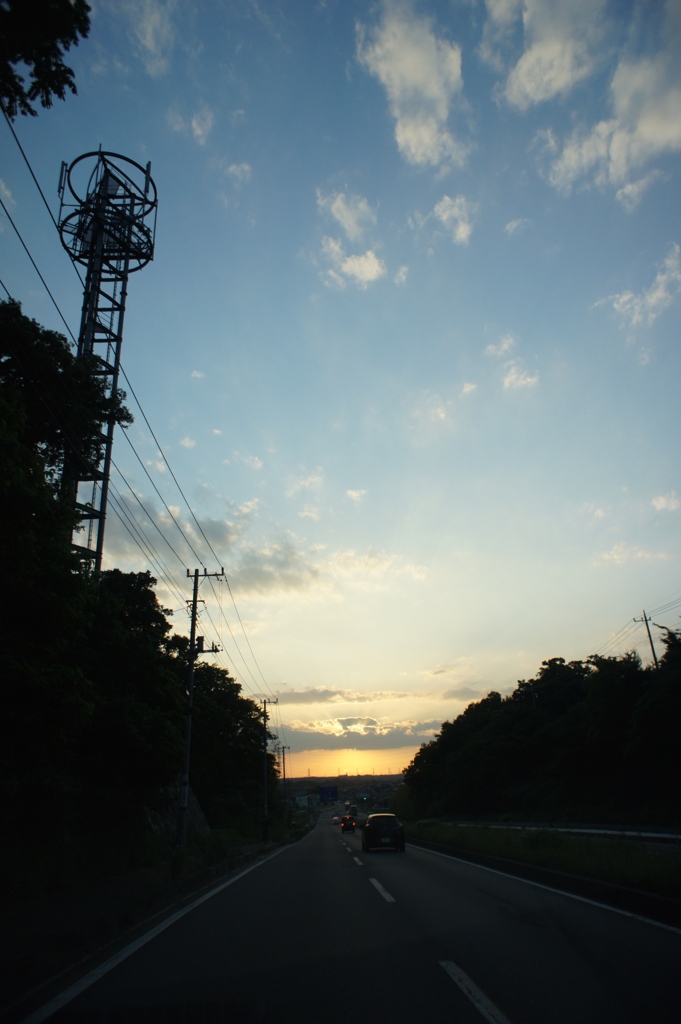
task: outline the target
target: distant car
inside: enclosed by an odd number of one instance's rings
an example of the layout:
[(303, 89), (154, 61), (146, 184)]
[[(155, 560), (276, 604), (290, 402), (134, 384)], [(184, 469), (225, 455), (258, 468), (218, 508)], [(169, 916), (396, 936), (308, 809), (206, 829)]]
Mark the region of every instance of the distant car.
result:
[(338, 816), (333, 816), (331, 822), (332, 825), (336, 825), (339, 824), (339, 820), (340, 820)]
[(356, 823), (355, 818), (351, 815), (344, 815), (341, 819), (341, 832), (355, 832), (356, 827)]
[(405, 852), (405, 835), (403, 826), (395, 814), (387, 813), (376, 813), (368, 816), (363, 832), (362, 841), (362, 850), (368, 852), (376, 848), (391, 848), (401, 852)]

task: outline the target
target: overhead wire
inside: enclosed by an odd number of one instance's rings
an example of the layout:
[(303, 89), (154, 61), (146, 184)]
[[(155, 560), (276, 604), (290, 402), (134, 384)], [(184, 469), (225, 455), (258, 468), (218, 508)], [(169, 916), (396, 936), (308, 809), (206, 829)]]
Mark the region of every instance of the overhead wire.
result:
[[(162, 458), (200, 534), (217, 563), (222, 564), (194, 512), (167, 459), (125, 370), (121, 366), (121, 371)], [(0, 196), (0, 204), (73, 342), (77, 344), (75, 336), (61, 310), (20, 232)], [(27, 167), (55, 229), (59, 232), (59, 227), (29, 160), (3, 107), (2, 111), (10, 131)], [(152, 479), (134, 446), (126, 433), (126, 438), (155, 490), (192, 553), (205, 570), (205, 565), (177, 521)], [(251, 645), (226, 574), (225, 578), (232, 603), (251, 656), (265, 687), (272, 693)], [(143, 510), (148, 519), (157, 530), (180, 564), (185, 564), (159, 527), (154, 518), (135, 493), (117, 465), (112, 460), (112, 464)], [(129, 517), (127, 523), (120, 517), (125, 503), (119, 491), (114, 511), (147, 558), (147, 553), (136, 536), (137, 528), (131, 531)], [(239, 647), (229, 624), (225, 618), (232, 637), (242, 660), (257, 687), (257, 683)], [(82, 285), (83, 278), (75, 262), (70, 260)], [(10, 300), (11, 296), (4, 282), (0, 282)], [(163, 563), (157, 553), (157, 559)]]
[[(141, 413), (161, 456), (169, 471), (200, 534), (216, 562), (222, 567), (223, 563), (214, 550), (179, 483), (151, 426), (133, 387), (122, 365), (121, 372)], [(236, 603), (227, 575), (225, 573), (225, 579), (230, 597), (244, 637), (259, 674), (267, 690), (272, 693), (253, 651)], [(197, 554), (193, 552), (201, 566), (205, 568), (204, 563)], [(230, 628), (231, 637), (236, 641)]]
[(115, 462), (112, 458), (111, 463), (118, 473), (121, 478), (129, 489), (132, 495), (138, 503), (151, 523), (155, 528), (165, 543), (172, 552), (175, 557), (181, 565), (185, 565), (184, 561), (175, 549), (156, 522), (153, 516), (146, 507)]
[(152, 478), (139, 454), (132, 443), (126, 431), (123, 431), (124, 435), (148, 479), (169, 515), (197, 561), (201, 561), (190, 540), (172, 512)]
[(77, 344), (76, 339), (62, 312), (28, 248), (19, 230), (10, 215), (1, 197), (0, 198), (0, 205), (16, 234), (28, 257), (40, 279), (61, 319), (74, 343)]
[(11, 121), (5, 110), (4, 105), (0, 104), (0, 108), (5, 118), (6, 123), (23, 158), (51, 219), (56, 229), (59, 230), (58, 225), (31, 165), (18, 137), (15, 132)]
[(112, 510), (146, 559), (153, 567), (157, 576), (161, 579), (167, 588), (172, 591), (176, 599), (180, 601), (184, 600), (183, 595), (178, 591), (176, 586), (163, 570), (156, 567), (156, 560), (159, 555), (150, 548), (148, 542), (139, 529), (137, 522), (125, 507), (125, 503), (121, 499), (121, 495), (113, 493), (113, 488), (110, 494)]
[(177, 581), (157, 550), (145, 534), (144, 527), (136, 520), (134, 515), (128, 508), (125, 499), (113, 482), (110, 481), (110, 491), (114, 499), (116, 513), (119, 519), (123, 519), (130, 524), (137, 539), (137, 545), (154, 568), (159, 577), (180, 602), (184, 602), (184, 596)]
[[(640, 643), (646, 641), (647, 637), (644, 630), (644, 623), (643, 619), (632, 618), (619, 630), (615, 633), (595, 651), (595, 655), (606, 656), (609, 652), (621, 650), (625, 643), (637, 638), (637, 643), (633, 645), (634, 649)], [(667, 599), (644, 613), (650, 622), (653, 616), (658, 617), (668, 611), (681, 606), (681, 597), (670, 595), (671, 600)], [(652, 623), (661, 629), (667, 629), (667, 627)]]

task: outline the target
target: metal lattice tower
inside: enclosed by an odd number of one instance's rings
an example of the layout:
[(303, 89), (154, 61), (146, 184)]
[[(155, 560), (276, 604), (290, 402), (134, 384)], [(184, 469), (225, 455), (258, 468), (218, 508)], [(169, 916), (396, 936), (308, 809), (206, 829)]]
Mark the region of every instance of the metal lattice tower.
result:
[[(108, 398), (114, 397), (118, 389), (123, 326), (129, 274), (146, 266), (153, 258), (157, 205), (156, 187), (150, 175), (150, 163), (144, 168), (131, 159), (101, 150), (81, 155), (69, 166), (62, 164), (59, 188), (60, 205), (59, 224), (62, 242), (74, 261), (87, 268), (77, 356), (95, 355)], [(65, 460), (64, 482), (71, 490), (80, 521), (72, 537), (72, 546), (83, 558), (93, 561), (96, 573), (101, 569), (115, 419), (102, 424), (103, 454), (98, 466), (87, 466), (77, 457)], [(86, 544), (75, 543), (75, 536), (86, 529)]]

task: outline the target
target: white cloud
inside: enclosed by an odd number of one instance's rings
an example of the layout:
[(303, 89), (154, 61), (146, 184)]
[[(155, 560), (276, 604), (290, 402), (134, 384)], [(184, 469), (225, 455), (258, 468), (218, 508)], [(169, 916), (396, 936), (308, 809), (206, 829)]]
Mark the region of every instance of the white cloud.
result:
[(519, 218), (510, 221), (506, 224), (504, 229), (507, 234), (511, 236), (524, 230), (531, 222), (526, 218)]
[(245, 543), (241, 546), (237, 566), (232, 568), (231, 577), (233, 589), (250, 594), (257, 593), (264, 596), (274, 596), (284, 593), (308, 591), (312, 587), (320, 584), (320, 573), (318, 568), (299, 548), (294, 538), (285, 536), (279, 540), (259, 545)]
[(464, 701), (468, 703), (478, 701), (486, 695), (481, 691), (465, 685), (459, 685), (444, 691), (441, 696), (441, 699), (446, 700)]
[(511, 362), (506, 365), (506, 372), (504, 378), (503, 385), (504, 389), (521, 389), (537, 386), (539, 378), (538, 375), (531, 376), (527, 371), (521, 369), (516, 362)]
[(646, 190), (654, 183), (665, 176), (658, 170), (652, 170), (641, 178), (635, 181), (626, 183), (616, 193), (616, 198), (625, 208), (628, 212), (632, 212), (640, 203)]
[(213, 113), (208, 107), (205, 107), (193, 114), (190, 122), (192, 134), (199, 145), (204, 145), (208, 138), (213, 127), (215, 118)]
[(247, 163), (243, 162), (238, 164), (232, 163), (227, 166), (225, 173), (236, 187), (238, 187), (251, 181), (252, 174), (252, 167)]
[(384, 0), (379, 24), (369, 32), (362, 24), (357, 27), (357, 59), (367, 71), (380, 81), (387, 93), (391, 114), (395, 121), (395, 136), (399, 151), (407, 162), (415, 165), (443, 168), (464, 163), (470, 149), (452, 135), (447, 125), (452, 100), (462, 91), (461, 52), (459, 45), (437, 37), (433, 32), (431, 19), (417, 15), (406, 0)]
[(364, 254), (352, 255), (344, 259), (340, 269), (345, 276), (353, 279), (358, 286), (364, 289), (369, 284), (383, 277), (387, 272), (385, 264), (371, 249)]
[(401, 285), (405, 284), (407, 279), (409, 266), (403, 265), (398, 270), (394, 278), (394, 283), (397, 285)]
[[(232, 454), (233, 460), (257, 471), (261, 469), (263, 465), (262, 459), (254, 455), (244, 454), (236, 449)], [(228, 465), (230, 460), (225, 460)]]
[(485, 0), (488, 16), (484, 24), (483, 35), (479, 50), (481, 59), (501, 74), (504, 68), (502, 56), (498, 51), (522, 13), (523, 0)]
[(426, 432), (429, 436), (433, 428), (439, 428), (451, 425), (452, 421), (452, 401), (444, 399), (438, 394), (425, 390), (412, 410), (412, 417), (420, 431), (427, 427)]
[(0, 195), (5, 203), (14, 205), (14, 201), (10, 190), (2, 179), (0, 179)]
[(292, 497), (303, 491), (318, 491), (324, 485), (324, 474), (322, 469), (318, 468), (315, 472), (308, 475), (309, 476), (299, 478), (289, 485), (285, 493), (287, 497)]
[(396, 722), (389, 718), (350, 717), (321, 719), (310, 721), (293, 720), (286, 724), (287, 736), (294, 750), (317, 749), (340, 749), (350, 746), (356, 749), (371, 750), (381, 749), (388, 750), (401, 747), (419, 745), (433, 738), (441, 728), (441, 720), (421, 722), (411, 720)]
[(189, 449), (193, 448), (196, 444), (196, 441), (188, 437), (184, 437), (180, 442), (180, 443), (184, 448)]
[(262, 503), (260, 498), (254, 498), (239, 505), (238, 510), (239, 514), (245, 516), (249, 516), (253, 513), (256, 512)]
[(346, 495), (355, 503), (359, 504), (367, 493), (366, 489), (350, 489), (346, 491)]
[(444, 195), (434, 208), (434, 214), (447, 229), (451, 231), (454, 243), (464, 245), (468, 243), (472, 230), (471, 217), (476, 209), (476, 205), (469, 202), (464, 196), (460, 195), (453, 199), (449, 195)]
[[(506, 99), (511, 105), (523, 111), (534, 105), (568, 92), (579, 82), (588, 77), (595, 70), (605, 26), (603, 19), (605, 0), (533, 0), (525, 0), (522, 12), (525, 50), (509, 74), (503, 92)], [(496, 5), (508, 16), (506, 22), (509, 28), (518, 9), (508, 5)]]
[(298, 514), (300, 518), (307, 518), (315, 521), (319, 520), (321, 515), (319, 508), (310, 504), (306, 504)]
[(642, 561), (646, 562), (667, 560), (669, 556), (665, 553), (661, 552), (653, 552), (630, 545), (624, 542), (618, 542), (610, 551), (602, 553), (599, 557), (598, 561), (619, 565), (623, 565), (633, 561)]
[(333, 265), (326, 271), (324, 276), (327, 283), (337, 287), (344, 287), (349, 281), (364, 290), (372, 283), (383, 277), (387, 272), (386, 264), (371, 249), (364, 253), (346, 256), (341, 241), (327, 236), (322, 241), (322, 256)]
[(516, 340), (513, 335), (508, 334), (501, 337), (498, 345), (490, 344), (485, 349), (485, 355), (498, 357), (508, 354), (513, 348), (515, 346)]
[(209, 108), (205, 106), (193, 114), (188, 120), (183, 117), (175, 107), (169, 109), (166, 114), (166, 122), (173, 131), (185, 134), (190, 134), (198, 144), (202, 146), (206, 143), (214, 124), (215, 119), (214, 114)]
[(478, 384), (467, 382), (463, 385), (461, 394), (465, 396), (474, 393), (478, 388)]
[(358, 241), (362, 236), (366, 228), (375, 224), (377, 219), (375, 214), (366, 198), (358, 195), (347, 195), (343, 192), (338, 192), (325, 195), (317, 189), (317, 204), (320, 209), (330, 214), (343, 229), (349, 241)]
[[(343, 599), (343, 591), (349, 587), (368, 592), (381, 592), (394, 586), (398, 581), (405, 579), (410, 583), (423, 581), (427, 576), (424, 567), (403, 561), (399, 556), (374, 551), (360, 552), (351, 549), (339, 550), (329, 553), (318, 547), (305, 551), (293, 535), (289, 534), (274, 541), (257, 545), (242, 541), (233, 556), (231, 577), (234, 586), (242, 592), (259, 593), (265, 596), (276, 596), (290, 591), (307, 592), (313, 590), (333, 600)], [(239, 523), (231, 524), (232, 534), (238, 529)]]
[[(318, 687), (309, 687), (301, 690), (279, 690), (277, 694), (280, 704), (312, 705), (329, 703), (330, 704), (373, 703), (406, 699), (412, 695), (399, 691), (363, 691)], [(308, 728), (312, 723), (307, 723)]]
[(610, 82), (611, 117), (602, 120), (590, 127), (578, 127), (566, 140), (561, 148), (554, 142), (555, 154), (548, 171), (548, 179), (558, 189), (568, 193), (577, 179), (592, 176), (597, 185), (618, 187), (618, 198), (629, 208), (636, 205), (644, 191), (657, 177), (646, 175), (631, 183), (629, 179), (641, 168), (663, 154), (681, 151), (681, 62), (677, 59), (681, 46), (681, 8), (676, 0), (668, 0), (654, 9), (661, 20), (655, 27), (662, 44), (656, 53), (634, 59), (628, 56), (621, 58)]
[(677, 244), (673, 244), (670, 249), (650, 287), (637, 294), (628, 290), (610, 297), (608, 301), (612, 301), (613, 308), (620, 318), (623, 326), (633, 329), (643, 326), (650, 326), (660, 314), (672, 304), (681, 292), (681, 247)]
[(322, 559), (318, 564), (321, 573), (334, 581), (351, 583), (363, 590), (382, 590), (391, 585), (397, 579), (403, 577), (416, 581), (423, 581), (426, 577), (425, 569), (421, 566), (404, 562), (396, 556), (379, 551), (358, 552), (353, 549), (346, 549), (333, 552)]
[(675, 511), (681, 508), (681, 501), (674, 491), (669, 494), (657, 496), (653, 498), (651, 504), (658, 511)]
[(193, 370), (191, 374), (191, 377), (195, 379), (201, 379), (205, 377), (205, 373), (203, 371)]
[(173, 18), (177, 5), (176, 0), (125, 0), (122, 9), (129, 22), (129, 33), (149, 75), (158, 77), (169, 71), (170, 59), (175, 43), (175, 29), (173, 23)]

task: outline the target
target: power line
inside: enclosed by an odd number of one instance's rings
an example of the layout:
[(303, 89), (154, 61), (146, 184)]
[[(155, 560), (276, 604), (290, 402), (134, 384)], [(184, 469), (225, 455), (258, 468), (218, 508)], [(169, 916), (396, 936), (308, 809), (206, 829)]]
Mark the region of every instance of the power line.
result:
[(124, 435), (142, 468), (150, 482), (178, 530), (188, 546), (195, 559), (203, 566), (204, 564), (195, 550), (189, 539), (166, 502), (152, 478), (129, 437), (126, 431)]
[[(133, 387), (122, 365), (121, 372), (127, 384), (140, 411), (160, 454), (172, 477), (199, 532), (216, 562), (223, 564), (207, 537), (180, 485), (149, 422)], [(272, 693), (253, 651), (234, 598), (227, 574), (225, 574), (225, 580), (243, 635), (259, 674), (267, 690)], [(230, 632), (245, 665), (246, 663), (230, 628)], [(191, 547), (192, 552), (203, 567), (203, 562)], [(249, 669), (249, 673), (255, 684), (255, 679)]]
[(134, 514), (128, 509), (124, 498), (112, 482), (114, 510), (121, 521), (133, 538), (144, 555), (153, 566), (157, 574), (180, 602), (184, 602), (184, 595), (177, 580), (173, 576), (170, 570), (163, 560), (159, 553), (144, 532), (144, 527), (135, 518)]
[[(122, 366), (121, 371), (164, 462), (201, 536), (214, 559), (220, 561), (186, 497), (167, 459), (133, 387)], [(74, 344), (78, 343), (58, 304), (31, 254), (29, 249), (1, 198), (0, 204), (52, 302)], [(29, 160), (3, 107), (3, 114), (16, 144), (22, 156), (55, 229), (59, 232), (59, 227)], [(126, 438), (152, 485), (192, 553), (205, 569), (205, 566), (157, 488), (130, 439), (126, 433)], [(225, 577), (232, 602), (251, 656), (265, 687), (272, 693), (253, 650), (238, 609), (227, 577)], [(180, 563), (185, 564), (156, 523), (154, 519), (130, 486), (118, 467), (112, 459), (112, 463), (149, 519)], [(232, 637), (244, 664), (255, 684), (255, 679), (242, 654), (228, 623)], [(72, 264), (79, 279), (83, 284), (83, 279), (73, 259)], [(1, 280), (0, 283), (10, 299), (9, 291)], [(148, 557), (143, 547), (139, 549)], [(129, 533), (129, 527), (124, 523)]]
[(29, 250), (19, 230), (12, 219), (1, 197), (0, 200), (0, 205), (8, 219), (31, 262), (48, 294), (74, 343), (77, 344), (76, 339), (58, 305)]
[[(121, 523), (147, 560), (151, 563), (158, 575), (169, 589), (173, 592), (173, 581), (166, 576), (156, 568), (154, 555), (158, 556), (150, 546), (148, 542), (141, 533), (134, 518), (130, 516), (123, 503), (118, 496), (112, 495), (112, 508)], [(175, 589), (174, 596), (179, 601), (183, 601), (185, 597)]]
[(50, 217), (55, 227), (58, 231), (58, 226), (53, 214), (40, 185), (34, 173), (27, 156), (15, 132), (12, 124), (4, 108), (4, 105), (0, 105), (7, 124), (26, 164), (34, 182), (39, 192)]
[(128, 488), (133, 496), (140, 506), (149, 520), (171, 551), (180, 564), (187, 568), (185, 562), (175, 550), (170, 542), (160, 528), (139, 497), (135, 492), (120, 469), (112, 458), (112, 464)]
[[(191, 516), (194, 521), (210, 552), (216, 562), (221, 562), (205, 534), (169, 463), (157, 438), (151, 426), (123, 367), (121, 365), (121, 372), (131, 392), (155, 443), (160, 455), (167, 467), (173, 480), (179, 491)], [(205, 564), (199, 559), (201, 566)]]

